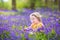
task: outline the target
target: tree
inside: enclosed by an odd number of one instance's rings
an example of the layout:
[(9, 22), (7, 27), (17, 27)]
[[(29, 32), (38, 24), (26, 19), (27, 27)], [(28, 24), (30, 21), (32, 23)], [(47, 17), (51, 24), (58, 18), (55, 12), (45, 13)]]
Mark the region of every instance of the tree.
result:
[(60, 0), (58, 0), (59, 12), (60, 10)]
[(48, 0), (45, 0), (45, 5), (48, 6), (47, 3), (48, 5)]
[(16, 0), (12, 0), (12, 10), (16, 10)]
[(57, 4), (57, 0), (54, 0), (54, 3)]
[(57, 0), (53, 0), (56, 2), (57, 2)]
[(36, 0), (30, 0), (30, 8), (33, 9), (34, 9)]

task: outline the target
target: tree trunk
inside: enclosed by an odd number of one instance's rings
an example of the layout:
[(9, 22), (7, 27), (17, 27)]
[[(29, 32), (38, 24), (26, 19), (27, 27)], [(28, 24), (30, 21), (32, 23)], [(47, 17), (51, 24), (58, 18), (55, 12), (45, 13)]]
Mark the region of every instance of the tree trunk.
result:
[(47, 8), (48, 5), (48, 0), (45, 0), (45, 4)]
[(12, 10), (16, 10), (16, 0), (12, 0)]
[(58, 0), (59, 12), (60, 10), (60, 0)]
[(30, 8), (33, 9), (34, 9), (36, 0), (30, 0)]
[(57, 0), (54, 0), (54, 3), (57, 4)]

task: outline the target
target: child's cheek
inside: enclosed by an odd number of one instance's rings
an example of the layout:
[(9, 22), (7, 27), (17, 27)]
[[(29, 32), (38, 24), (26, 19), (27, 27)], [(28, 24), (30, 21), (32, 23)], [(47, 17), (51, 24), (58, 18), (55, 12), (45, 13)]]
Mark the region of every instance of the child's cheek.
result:
[(37, 19), (34, 21), (37, 22)]

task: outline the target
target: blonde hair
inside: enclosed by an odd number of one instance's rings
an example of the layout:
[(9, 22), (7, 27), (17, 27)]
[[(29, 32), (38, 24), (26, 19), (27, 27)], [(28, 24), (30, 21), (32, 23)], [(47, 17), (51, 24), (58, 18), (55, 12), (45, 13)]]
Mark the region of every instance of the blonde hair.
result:
[(32, 12), (34, 13), (30, 14), (30, 18), (31, 20), (32, 16), (34, 16), (40, 21), (41, 21), (41, 17), (42, 17), (39, 12)]

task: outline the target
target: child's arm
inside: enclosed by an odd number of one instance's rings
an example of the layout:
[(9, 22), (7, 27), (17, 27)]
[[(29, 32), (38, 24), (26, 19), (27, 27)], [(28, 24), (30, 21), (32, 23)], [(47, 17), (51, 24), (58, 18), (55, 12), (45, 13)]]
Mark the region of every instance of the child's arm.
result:
[(23, 29), (23, 31), (30, 30), (32, 30), (32, 26), (33, 24), (30, 25), (30, 26)]
[(24, 31), (32, 29), (31, 28), (31, 26), (24, 28)]

